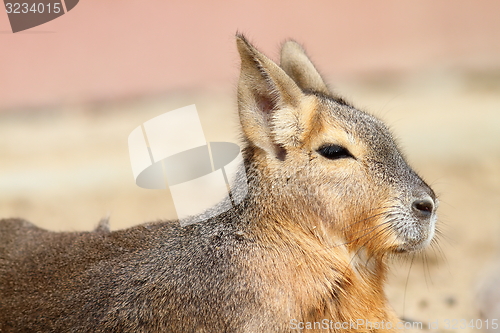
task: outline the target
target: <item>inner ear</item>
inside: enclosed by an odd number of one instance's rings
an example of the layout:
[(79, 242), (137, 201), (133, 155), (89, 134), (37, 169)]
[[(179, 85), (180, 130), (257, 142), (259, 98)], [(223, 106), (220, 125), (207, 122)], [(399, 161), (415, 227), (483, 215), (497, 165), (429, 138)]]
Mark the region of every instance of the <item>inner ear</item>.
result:
[[(262, 115), (263, 119), (267, 126), (271, 128), (273, 127), (272, 123), (273, 123), (272, 119), (273, 115), (279, 108), (279, 106), (275, 99), (270, 95), (258, 94), (254, 96), (256, 105)], [(274, 155), (279, 161), (284, 161), (287, 155), (285, 147), (273, 141), (272, 139), (271, 143), (273, 147)]]
[(277, 105), (276, 101), (274, 101), (272, 97), (268, 95), (258, 94), (253, 98), (255, 98), (255, 102), (260, 112), (262, 112), (265, 118), (267, 124), (268, 123), (269, 125), (270, 118), (273, 112), (277, 109)]

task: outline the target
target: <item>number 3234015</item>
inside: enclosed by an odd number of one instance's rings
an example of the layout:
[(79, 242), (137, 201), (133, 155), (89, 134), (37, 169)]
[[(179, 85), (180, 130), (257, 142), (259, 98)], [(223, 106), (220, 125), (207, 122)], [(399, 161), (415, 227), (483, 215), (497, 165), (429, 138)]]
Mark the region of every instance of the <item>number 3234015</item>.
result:
[(498, 319), (492, 319), (488, 320), (476, 319), (469, 320), (463, 319), (445, 319), (444, 322), (444, 328), (447, 329), (453, 329), (451, 330), (458, 329), (499, 329)]
[(54, 3), (35, 3), (31, 4), (25, 3), (5, 3), (7, 14), (16, 14), (39, 13), (54, 13), (56, 14), (62, 12), (61, 3), (58, 2)]

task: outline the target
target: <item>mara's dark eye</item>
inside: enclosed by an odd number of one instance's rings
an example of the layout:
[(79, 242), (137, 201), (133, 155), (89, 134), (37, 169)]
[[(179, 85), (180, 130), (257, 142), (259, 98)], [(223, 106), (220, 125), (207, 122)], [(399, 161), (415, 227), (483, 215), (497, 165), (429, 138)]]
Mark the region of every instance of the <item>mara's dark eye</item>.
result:
[(344, 158), (351, 158), (353, 157), (351, 153), (345, 148), (341, 146), (333, 144), (328, 144), (320, 147), (317, 151), (318, 153), (324, 157), (332, 160)]

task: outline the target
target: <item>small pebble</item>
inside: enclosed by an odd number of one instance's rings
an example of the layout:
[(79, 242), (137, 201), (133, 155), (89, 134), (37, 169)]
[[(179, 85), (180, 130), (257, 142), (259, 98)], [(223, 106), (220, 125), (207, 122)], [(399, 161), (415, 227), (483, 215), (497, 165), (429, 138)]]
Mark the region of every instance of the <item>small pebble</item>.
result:
[(426, 299), (422, 299), (418, 304), (421, 309), (424, 309), (428, 307), (428, 301)]
[(451, 307), (455, 306), (457, 302), (455, 297), (453, 296), (449, 296), (445, 299), (445, 303), (450, 307)]

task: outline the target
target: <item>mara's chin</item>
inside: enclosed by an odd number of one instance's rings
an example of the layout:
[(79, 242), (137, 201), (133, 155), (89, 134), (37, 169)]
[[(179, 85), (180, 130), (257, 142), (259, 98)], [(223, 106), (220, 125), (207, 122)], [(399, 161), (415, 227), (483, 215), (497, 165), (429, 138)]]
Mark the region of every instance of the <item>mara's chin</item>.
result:
[(432, 240), (432, 236), (427, 238), (422, 240), (423, 241), (415, 242), (404, 242), (396, 246), (392, 249), (393, 252), (398, 254), (403, 253), (407, 253), (418, 252), (423, 250), (429, 246)]
[(427, 228), (422, 228), (419, 230), (412, 229), (398, 235), (397, 240), (391, 250), (395, 253), (408, 253), (421, 251), (430, 245), (435, 234), (435, 223), (433, 220)]

